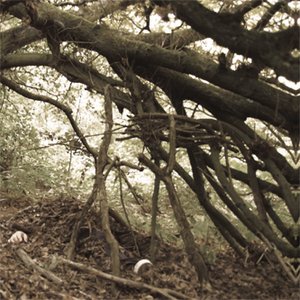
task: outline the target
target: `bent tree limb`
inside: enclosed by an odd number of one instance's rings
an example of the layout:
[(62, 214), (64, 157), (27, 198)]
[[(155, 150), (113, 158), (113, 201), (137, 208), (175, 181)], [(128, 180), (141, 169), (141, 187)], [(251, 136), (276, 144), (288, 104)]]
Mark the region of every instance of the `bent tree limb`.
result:
[(62, 285), (64, 282), (62, 279), (57, 276), (52, 272), (43, 268), (34, 261), (23, 249), (19, 248), (16, 252), (19, 257), (28, 268), (36, 271), (43, 276), (58, 285)]
[(76, 223), (73, 229), (70, 241), (65, 249), (65, 253), (70, 260), (74, 257), (77, 238), (79, 230), (90, 208), (96, 200), (100, 203), (102, 227), (107, 241), (111, 249), (111, 253), (113, 272), (117, 276), (120, 271), (119, 250), (119, 246), (112, 233), (109, 226), (109, 208), (107, 201), (105, 182), (108, 173), (104, 174), (105, 168), (109, 162), (109, 159), (107, 155), (108, 148), (110, 144), (113, 124), (112, 117), (112, 106), (109, 88), (108, 84), (105, 89), (105, 98), (106, 126), (102, 143), (100, 146), (99, 151), (95, 159), (96, 169), (96, 175), (93, 189), (89, 198), (82, 210), (80, 214), (79, 219)]

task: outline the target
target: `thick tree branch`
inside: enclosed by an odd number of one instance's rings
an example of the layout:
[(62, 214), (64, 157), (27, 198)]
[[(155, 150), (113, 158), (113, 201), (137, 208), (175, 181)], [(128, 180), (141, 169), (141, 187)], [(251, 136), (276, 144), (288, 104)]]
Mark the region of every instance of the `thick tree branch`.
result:
[[(284, 76), (288, 79), (298, 83), (299, 80), (299, 60), (287, 53), (299, 45), (299, 31), (297, 27), (290, 28), (277, 34), (273, 33), (249, 31), (243, 28), (235, 19), (233, 15), (229, 15), (222, 16), (206, 8), (198, 2), (194, 0), (192, 1), (164, 1), (171, 4), (177, 12), (178, 17), (185, 21), (189, 25), (198, 32), (214, 39), (220, 45), (228, 48), (233, 52), (264, 62), (266, 66), (273, 68), (278, 75)], [(285, 41), (285, 45), (281, 44)], [(283, 48), (283, 46), (288, 48)]]
[[(81, 18), (66, 13), (46, 4), (39, 4), (37, 10), (40, 23), (32, 24), (38, 28), (42, 28), (41, 23), (45, 24), (53, 22), (54, 18), (58, 22), (64, 24), (65, 30), (61, 31), (57, 28), (61, 40), (72, 40), (80, 46), (89, 49), (94, 50), (108, 58), (112, 61), (116, 60), (118, 61), (122, 58), (142, 65), (151, 64), (159, 65), (176, 70), (176, 71), (188, 73), (207, 80), (224, 88), (252, 99), (272, 108), (276, 106), (279, 112), (290, 112), (290, 119), (294, 120), (298, 119), (299, 107), (298, 101), (291, 95), (284, 93), (256, 80), (246, 78), (238, 72), (230, 71), (220, 72), (218, 65), (210, 60), (195, 53), (191, 55), (190, 51), (186, 53), (183, 51), (172, 51), (131, 39), (129, 35), (122, 36), (115, 31), (112, 31), (104, 26), (95, 26), (91, 23)], [(279, 97), (280, 101), (276, 101)]]
[[(128, 110), (134, 112), (134, 106), (133, 106), (129, 95), (113, 87), (116, 86), (124, 87), (123, 83), (119, 81), (103, 75), (93, 68), (68, 57), (62, 56), (62, 60), (55, 67), (61, 74), (67, 77), (70, 81), (79, 82), (87, 85), (91, 89), (93, 89), (102, 94), (104, 94), (104, 88), (107, 83), (111, 85), (113, 101), (119, 106)], [(53, 67), (51, 55), (34, 53), (28, 53), (26, 54), (10, 54), (4, 57), (1, 67), (3, 69), (25, 66), (29, 66), (33, 65), (38, 66), (46, 66)]]
[[(286, 106), (281, 105), (286, 101), (280, 102), (285, 96), (280, 92), (284, 97), (277, 101), (278, 106), (266, 95), (267, 91), (275, 96), (277, 100), (278, 91), (265, 85), (264, 88), (260, 83), (246, 86), (243, 88), (243, 84), (239, 85), (239, 89), (243, 89), (244, 92), (240, 95), (218, 88), (214, 86), (192, 78), (190, 76), (163, 68), (148, 67), (136, 67), (137, 74), (156, 84), (161, 87), (170, 98), (176, 97), (173, 101), (181, 102), (187, 98), (201, 105), (214, 114), (221, 118), (226, 114), (234, 115), (241, 119), (249, 117), (265, 120), (276, 126), (289, 127), (289, 122), (297, 119), (296, 115), (293, 109), (288, 113)], [(234, 78), (227, 77), (228, 84), (237, 86), (237, 80)], [(274, 110), (280, 106), (276, 117)], [(255, 96), (255, 101), (250, 100), (251, 96)], [(257, 85), (261, 85), (262, 89), (256, 89)], [(250, 90), (251, 85), (255, 90)], [(288, 120), (285, 116), (289, 116)], [(215, 78), (219, 77), (216, 74)]]
[[(291, 96), (255, 80), (243, 77), (238, 72), (228, 71), (225, 73), (220, 73), (217, 64), (209, 61), (197, 54), (191, 55), (182, 51), (172, 51), (153, 46), (140, 42), (132, 41), (117, 34), (111, 34), (109, 29), (103, 27), (95, 27), (90, 23), (82, 19), (49, 7), (41, 5), (39, 11), (39, 16), (42, 21), (46, 23), (51, 21), (55, 17), (58, 22), (65, 22), (65, 30), (59, 33), (60, 39), (70, 39), (70, 37), (81, 46), (87, 48), (95, 50), (107, 57), (113, 60), (117, 57), (122, 57), (126, 59), (133, 60), (137, 63), (146, 65), (150, 62), (170, 68), (182, 72), (186, 72), (210, 81), (216, 84), (259, 102), (274, 109), (275, 106), (277, 111), (286, 114), (288, 109), (292, 121), (298, 119), (299, 103)], [(43, 11), (47, 9), (47, 16)], [(256, 109), (257, 113), (262, 110)], [(278, 97), (281, 101), (277, 101)]]
[(29, 26), (19, 26), (0, 33), (1, 38), (0, 39), (0, 51), (1, 55), (0, 58), (2, 62), (3, 55), (4, 56), (9, 53), (13, 52), (23, 47), (24, 46), (41, 39), (44, 37), (44, 34), (39, 30)]

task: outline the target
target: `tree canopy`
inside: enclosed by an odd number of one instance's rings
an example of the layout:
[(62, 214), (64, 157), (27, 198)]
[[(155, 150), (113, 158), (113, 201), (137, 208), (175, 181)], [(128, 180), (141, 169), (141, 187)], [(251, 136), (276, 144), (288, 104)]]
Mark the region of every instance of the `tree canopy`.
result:
[[(115, 121), (108, 108), (110, 101), (127, 122), (117, 140), (120, 144), (129, 139), (139, 139), (147, 151), (138, 156), (139, 161), (153, 172), (159, 181), (164, 183), (188, 254), (201, 280), (207, 279), (202, 256), (192, 249), (197, 247), (174, 183), (174, 173), (182, 179), (196, 196), (201, 206), (226, 240), (241, 255), (250, 249), (250, 242), (241, 230), (233, 225), (224, 207), (273, 252), (293, 280), (299, 280), (299, 271), (291, 264), (300, 260), (299, 140), (299, 9), (294, 1), (257, 0), (207, 1), (137, 0), (95, 1), (91, 0), (69, 1), (3, 0), (0, 5), (3, 23), (1, 31), (1, 74), (0, 79), (5, 91), (10, 90), (10, 100), (17, 94), (27, 99), (47, 103), (57, 108), (66, 116), (78, 138), (79, 146), (93, 157), (98, 171), (117, 163), (107, 156), (109, 137), (103, 139), (102, 147), (98, 152), (78, 123), (72, 108), (74, 95), (70, 90), (74, 88), (85, 92), (88, 98), (98, 97), (106, 106), (107, 135)], [(210, 191), (217, 195), (217, 202), (213, 200)], [(125, 165), (126, 157), (120, 157)]]

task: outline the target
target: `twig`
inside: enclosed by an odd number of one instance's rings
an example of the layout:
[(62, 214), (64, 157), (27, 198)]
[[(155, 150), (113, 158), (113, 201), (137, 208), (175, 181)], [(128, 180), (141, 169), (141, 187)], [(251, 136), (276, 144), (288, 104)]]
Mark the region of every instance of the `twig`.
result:
[(119, 166), (118, 168), (119, 172), (119, 176), (121, 176), (124, 180), (128, 188), (132, 194), (137, 204), (141, 206), (141, 207), (144, 212), (146, 211), (139, 199), (141, 199), (143, 203), (144, 202), (145, 202), (141, 195), (138, 194), (133, 186), (132, 186), (125, 173)]
[(25, 208), (18, 211), (6, 222), (8, 223), (9, 225), (11, 221), (16, 218), (16, 216), (21, 214), (25, 212), (31, 210), (29, 209), (35, 210), (33, 209), (38, 208), (38, 205), (33, 205), (35, 206), (30, 205), (26, 207)]
[(7, 227), (1, 224), (0, 223), (0, 228), (5, 231), (9, 230), (8, 229)]
[(136, 165), (127, 161), (122, 161), (124, 160), (120, 161), (120, 160), (116, 162), (115, 165), (118, 166), (126, 166), (132, 169), (135, 169), (139, 171), (143, 171), (144, 169), (144, 167)]

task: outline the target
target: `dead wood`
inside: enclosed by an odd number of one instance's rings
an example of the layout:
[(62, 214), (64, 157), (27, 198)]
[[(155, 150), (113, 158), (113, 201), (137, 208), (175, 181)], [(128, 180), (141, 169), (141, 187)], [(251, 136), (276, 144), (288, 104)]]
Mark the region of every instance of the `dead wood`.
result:
[(178, 292), (165, 288), (159, 288), (145, 283), (133, 281), (134, 280), (127, 279), (117, 276), (106, 273), (86, 265), (69, 260), (60, 256), (56, 258), (58, 262), (62, 263), (79, 270), (95, 275), (107, 280), (112, 281), (121, 285), (139, 289), (144, 289), (148, 290), (152, 293), (161, 295), (167, 298), (172, 300), (181, 299), (192, 299)]
[(56, 284), (61, 285), (65, 282), (63, 280), (50, 271), (43, 268), (36, 263), (23, 249), (19, 248), (16, 252), (17, 254), (26, 266), (27, 268), (32, 269), (36, 271), (41, 274), (41, 275), (54, 282)]

